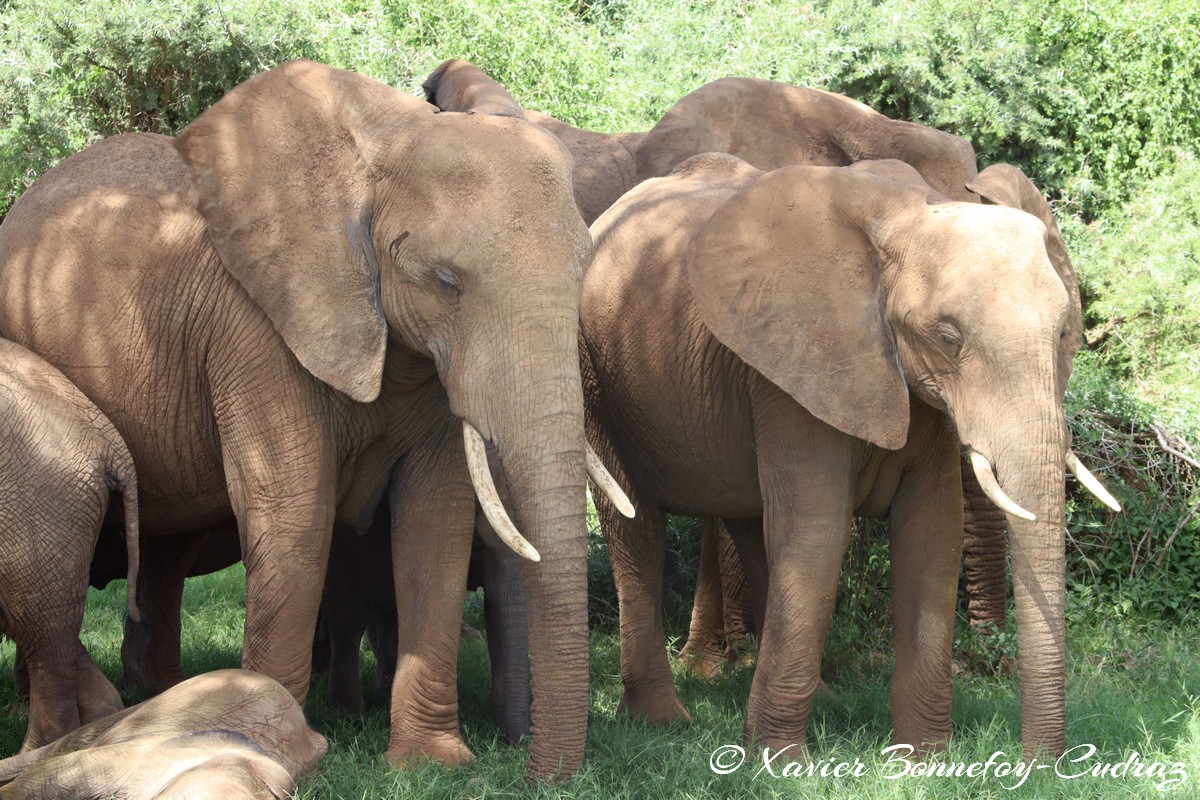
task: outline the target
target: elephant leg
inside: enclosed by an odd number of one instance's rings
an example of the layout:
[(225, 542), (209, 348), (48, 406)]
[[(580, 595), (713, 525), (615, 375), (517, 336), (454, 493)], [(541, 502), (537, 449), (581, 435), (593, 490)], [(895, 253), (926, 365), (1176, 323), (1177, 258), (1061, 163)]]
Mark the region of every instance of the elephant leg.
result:
[[(29, 720), (25, 738), (19, 752), (24, 753), (50, 743), (81, 726), (75, 685), (77, 652), (74, 646), (63, 647), (59, 642), (48, 647), (31, 643), (26, 646), (30, 683)], [(17, 641), (24, 645), (29, 640), (23, 636)]]
[(19, 700), (28, 701), (30, 694), (30, 683), (27, 659), (25, 649), (17, 645), (15, 648), (13, 668), (13, 673), (16, 696)]
[[(779, 750), (804, 745), (808, 715), (820, 684), (820, 665), (825, 639), (830, 625), (841, 566), (850, 537), (856, 440), (817, 420), (795, 403), (772, 402), (756, 403), (755, 429), (764, 512), (763, 534), (768, 572), (768, 590), (757, 666), (750, 693), (744, 731), (747, 743)], [(736, 538), (747, 539), (746, 531), (732, 532)]]
[(396, 605), (398, 609), (398, 656), (391, 698), (391, 734), (386, 756), (394, 766), (403, 768), (428, 758), (451, 766), (474, 758), (462, 738), (458, 723), (457, 658), (475, 511), (475, 499), (461, 446), (454, 446), (455, 438), (449, 435), (409, 455), (394, 473), (389, 488), (392, 525), (392, 549)]
[[(83, 725), (121, 710), (125, 707), (117, 690), (95, 664), (80, 641), (71, 633), (72, 625), (68, 622), (63, 625), (45, 624), (37, 635), (45, 638), (28, 649), (28, 673), (30, 681), (29, 725), (21, 753), (49, 744)], [(79, 616), (82, 620), (82, 605)]]
[(314, 636), (312, 656), (312, 674), (315, 677), (329, 673), (330, 663), (329, 623), (327, 617), (326, 606), (324, 600), (318, 615), (317, 627)]
[[(360, 595), (364, 590), (360, 583), (353, 555), (366, 556), (356, 546), (362, 543), (346, 539), (359, 536), (356, 532), (339, 528), (335, 530), (330, 554), (322, 606), (328, 640), (329, 692), (331, 701), (340, 708), (359, 712), (364, 704), (360, 671), (360, 651), (362, 638), (367, 628), (367, 601)], [(384, 547), (381, 553), (369, 554), (377, 558), (390, 558), (390, 552)]]
[(135, 687), (151, 694), (158, 694), (183, 680), (181, 665), (181, 608), (185, 579), (209, 538), (207, 532), (165, 536), (141, 536), (137, 602), (142, 615), (142, 622), (135, 622), (127, 618), (121, 652), (126, 686)]
[[(740, 556), (725, 521), (719, 521), (716, 530), (716, 548), (718, 555), (725, 641), (724, 654), (728, 662), (749, 665), (753, 661), (748, 651), (752, 638), (758, 635), (761, 628), (761, 618), (756, 620), (752, 590)], [(758, 522), (757, 540), (761, 542), (761, 518)], [(758, 567), (765, 575), (765, 562)], [(762, 601), (765, 612), (765, 590)]]
[[(221, 429), (225, 473), (230, 500), (238, 522), (242, 559), (246, 574), (246, 611), (243, 640), (242, 667), (275, 678), (303, 707), (311, 677), (312, 644), (323, 590), (334, 521), (336, 457), (326, 450), (328, 442), (311, 430), (289, 431), (275, 418), (266, 421), (251, 414), (217, 421)], [(280, 419), (301, 412), (298, 408), (280, 412)]]
[[(122, 707), (114, 687), (97, 671), (79, 639), (86, 604), (90, 555), (96, 541), (94, 533), (104, 512), (103, 504), (86, 509), (89, 513), (78, 513), (84, 506), (84, 497), (69, 497), (53, 507), (57, 516), (27, 518), (15, 524), (0, 513), (0, 528), (11, 534), (10, 548), (0, 566), (0, 593), (7, 630), (15, 644), (28, 681), (29, 721), (21, 753), (39, 747), (81, 727), (80, 709), (90, 703), (107, 704), (113, 711)], [(79, 668), (90, 666), (102, 687), (79, 679), (93, 676)]]
[(82, 646), (78, 652), (75, 685), (77, 693), (77, 708), (81, 724), (86, 724), (123, 709), (124, 705), (119, 693), (113, 685), (101, 671), (87, 652)]
[[(475, 536), (470, 565), (468, 588), (482, 587), (484, 594), (484, 614), (491, 671), (490, 710), (494, 721), (508, 741), (515, 742), (530, 733), (530, 675), (528, 619), (523, 560), (504, 545), (489, 524), (481, 509), (476, 509)], [(503, 502), (509, 503), (506, 482), (500, 481), (497, 487)]]
[(679, 660), (688, 672), (701, 677), (712, 678), (721, 674), (725, 659), (725, 614), (718, 536), (718, 520), (712, 517), (704, 519), (700, 553), (700, 561), (687, 642), (679, 654)]
[(677, 695), (667, 655), (662, 614), (663, 574), (666, 546), (666, 519), (661, 510), (630, 495), (638, 514), (634, 519), (623, 518), (605, 497), (596, 497), (596, 505), (608, 548), (618, 594), (621, 672), (624, 688), (618, 711), (654, 724), (665, 725), (681, 719), (690, 721), (690, 716)]
[[(730, 555), (719, 549), (720, 556), (726, 564), (735, 560), (738, 568), (728, 570), (736, 581), (740, 576), (740, 587), (731, 590), (727, 595), (738, 599), (739, 615), (749, 622), (742, 622), (760, 637), (760, 646), (766, 611), (769, 586), (769, 576), (762, 518), (735, 520), (723, 520), (722, 525), (733, 551)], [(725, 578), (725, 571), (723, 566), (723, 582)], [(725, 607), (730, 608), (728, 600)]]
[(376, 660), (374, 687), (376, 694), (390, 702), (398, 655), (397, 629), (398, 625), (398, 611), (394, 603), (394, 595), (385, 603), (373, 604), (367, 619), (367, 634), (369, 643)]
[(490, 710), (493, 719), (508, 742), (516, 742), (530, 733), (530, 678), (525, 604), (522, 596), (518, 602), (495, 586), (490, 590), (484, 585), (484, 611), (491, 671)]
[(929, 441), (924, 458), (906, 470), (890, 509), (893, 609), (896, 664), (891, 686), (891, 708), (894, 744), (907, 744), (924, 751), (943, 748), (950, 737), (951, 723), (953, 633), (961, 548), (962, 500), (958, 467), (958, 442), (939, 428), (923, 436), (915, 429), (913, 435), (920, 441)]
[(960, 469), (963, 492), (963, 565), (969, 622), (973, 628), (986, 628), (990, 622), (996, 631), (1003, 631), (1006, 626), (1008, 587), (1006, 571), (1007, 519), (1004, 513), (985, 496), (967, 461), (960, 459)]

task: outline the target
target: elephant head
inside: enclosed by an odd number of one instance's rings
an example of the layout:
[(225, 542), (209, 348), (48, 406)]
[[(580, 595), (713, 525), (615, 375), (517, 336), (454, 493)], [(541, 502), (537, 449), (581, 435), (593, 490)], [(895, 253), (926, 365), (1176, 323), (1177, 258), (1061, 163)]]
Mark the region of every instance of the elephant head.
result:
[(868, 162), (847, 168), (789, 167), (756, 177), (719, 207), (688, 250), (687, 273), (699, 314), (719, 340), (824, 422), (885, 449), (899, 449), (907, 443), (910, 401), (945, 411), (965, 450), (987, 460), (996, 498), (1003, 498), (1009, 518), (1018, 615), (1024, 746), (1028, 754), (1064, 748), (1064, 466), (1071, 457), (1062, 401), (1072, 357), (1080, 345), (1079, 309), (1073, 276), (1057, 256), (1048, 224), (1023, 210), (946, 200), (901, 162)]
[[(318, 379), (363, 404), (422, 384), (437, 374), (453, 414), (463, 419), (470, 450), (486, 438), (495, 444), (512, 497), (512, 516), (531, 539), (542, 562), (528, 572), (531, 609), (536, 609), (531, 641), (534, 698), (530, 773), (540, 776), (570, 774), (581, 762), (587, 713), (586, 543), (583, 409), (576, 339), (581, 279), (590, 255), (590, 239), (572, 199), (571, 157), (553, 136), (524, 119), (517, 104), (496, 84), (481, 94), (448, 91), (455, 102), (483, 104), (456, 114), (355, 74), (303, 61), (286, 64), (239, 85), (182, 132), (175, 144), (190, 170), (211, 242), (224, 266), (261, 308), (301, 365)], [(430, 79), (434, 85), (457, 74), (445, 66)]]

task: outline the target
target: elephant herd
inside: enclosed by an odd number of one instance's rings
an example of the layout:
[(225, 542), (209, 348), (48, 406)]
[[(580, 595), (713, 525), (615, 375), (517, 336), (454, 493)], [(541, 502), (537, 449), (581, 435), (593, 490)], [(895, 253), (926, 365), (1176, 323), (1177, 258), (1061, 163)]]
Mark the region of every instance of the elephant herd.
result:
[[(1013, 166), (977, 168), (973, 148), (960, 137), (886, 117), (844, 96), (756, 79), (719, 79), (680, 99), (649, 133), (595, 134), (521, 108), (504, 88), (465, 61), (446, 61), (425, 82), (426, 100), (317, 62), (293, 61), (239, 84), (174, 138), (138, 133), (107, 137), (49, 170), (24, 193), (0, 226), (0, 577), (0, 622), (18, 646), (18, 684), (31, 698), (25, 754), (85, 725), (105, 725), (122, 701), (79, 642), (87, 584), (128, 577), (125, 679), (155, 693), (178, 683), (182, 581), (241, 559), (247, 576), (242, 667), (272, 678), (302, 706), (314, 668), (328, 670), (335, 701), (360, 706), (358, 647), (368, 633), (390, 698), (392, 764), (430, 758), (452, 765), (472, 757), (459, 731), (455, 673), (465, 587), (484, 586), (494, 717), (511, 740), (532, 733), (526, 772), (539, 780), (569, 777), (583, 760), (588, 710), (586, 488), (590, 478), (619, 591), (624, 712), (660, 724), (688, 716), (674, 690), (664, 642), (661, 604), (666, 512), (703, 517), (729, 537), (720, 560), (708, 535), (693, 633), (738, 592), (761, 644), (744, 727), (747, 741), (775, 748), (802, 743), (853, 516), (890, 519), (896, 668), (890, 693), (894, 741), (936, 749), (950, 737), (952, 631), (966, 504), (1002, 558), (1007, 523), (1018, 626), (1024, 752), (1064, 750), (1064, 469), (1117, 506), (1071, 453), (1062, 399), (1082, 330), (1078, 283), (1043, 195)], [(321, 756), (309, 740), (287, 764), (293, 776)], [(745, 575), (740, 589), (711, 577), (735, 568)]]

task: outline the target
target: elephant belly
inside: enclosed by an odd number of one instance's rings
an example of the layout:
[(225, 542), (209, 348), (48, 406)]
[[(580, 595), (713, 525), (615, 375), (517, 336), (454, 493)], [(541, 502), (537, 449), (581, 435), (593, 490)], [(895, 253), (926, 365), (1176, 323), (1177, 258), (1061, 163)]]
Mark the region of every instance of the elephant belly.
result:
[(610, 393), (614, 417), (619, 420), (613, 438), (640, 494), (670, 513), (740, 518), (761, 516), (763, 512), (748, 400), (738, 384), (695, 386), (683, 379), (671, 383), (685, 391), (662, 391), (662, 387), (627, 386), (628, 392), (616, 388)]

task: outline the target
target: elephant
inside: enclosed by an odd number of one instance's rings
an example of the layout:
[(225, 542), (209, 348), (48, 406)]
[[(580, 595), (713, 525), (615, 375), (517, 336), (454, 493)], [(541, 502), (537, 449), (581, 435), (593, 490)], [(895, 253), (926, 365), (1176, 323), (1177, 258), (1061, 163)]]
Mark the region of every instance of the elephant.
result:
[(138, 487), (133, 461), (123, 439), (108, 418), (58, 370), (22, 346), (0, 338), (0, 494), (0, 629), (16, 643), (18, 655), (14, 663), (19, 693), (29, 697), (29, 723), (21, 751), (37, 748), (91, 721), (123, 708), (121, 696), (92, 660), (79, 638), (86, 604), (87, 568), (113, 492), (120, 492), (122, 513), (118, 514), (128, 565), (127, 613), (136, 620), (140, 613), (134, 601), (139, 552)]
[[(599, 134), (574, 128), (542, 114), (530, 118), (559, 137), (575, 157), (575, 196), (585, 221), (589, 225), (625, 191), (650, 178), (665, 176), (686, 158), (706, 152), (725, 152), (739, 157), (761, 170), (771, 170), (794, 164), (842, 166), (868, 159), (897, 159), (912, 165), (931, 187), (953, 200), (978, 203), (978, 197), (965, 186), (977, 174), (976, 157), (969, 141), (923, 125), (891, 119), (850, 98), (829, 92), (761, 79), (730, 77), (708, 83), (677, 101), (647, 134)], [(984, 495), (969, 464), (961, 464), (964, 499), (964, 566), (968, 616), (972, 626), (1003, 629), (1006, 615), (1005, 514)], [(705, 644), (697, 646), (708, 654), (716, 634), (711, 616), (693, 619), (693, 630)], [(1056, 238), (1061, 258), (1068, 259), (1050, 210), (1039, 197), (1039, 215)], [(697, 595), (701, 616), (716, 608), (712, 598)], [(707, 592), (717, 584), (704, 581), (697, 592)], [(623, 152), (633, 150), (632, 168)]]
[[(569, 777), (581, 763), (587, 720), (585, 441), (577, 340), (579, 295), (592, 244), (573, 201), (570, 155), (496, 85), (485, 113), (454, 113), (361, 76), (308, 61), (293, 61), (242, 82), (174, 137), (128, 133), (99, 141), (45, 173), (14, 205), (0, 227), (0, 334), (24, 344), (63, 371), (117, 425), (138, 468), (143, 539), (198, 536), (236, 523), (246, 572), (247, 601), (242, 664), (278, 680), (300, 702), (307, 696), (314, 633), (334, 521), (363, 531), (382, 501), (391, 511), (394, 579), (407, 613), (398, 622), (400, 657), (392, 695), (388, 759), (398, 767), (421, 757), (454, 764), (472, 757), (459, 732), (453, 673), (477, 493), (498, 533), (536, 565), (527, 566), (534, 733), (526, 767), (531, 778)], [(498, 501), (482, 455), (485, 440), (494, 443), (512, 497), (511, 518)], [(431, 75), (432, 97), (456, 67), (450, 61)]]
[(1021, 662), (1022, 743), (1027, 755), (1062, 752), (1065, 743), (1063, 468), (1072, 462), (1062, 400), (1081, 332), (1075, 278), (1044, 222), (1024, 209), (1045, 202), (1022, 174), (1001, 165), (966, 184), (1001, 205), (956, 202), (931, 187), (913, 167), (898, 161), (862, 162), (848, 167), (792, 166), (765, 172), (731, 155), (710, 153), (684, 161), (670, 176), (644, 182), (592, 224), (595, 253), (584, 284), (581, 323), (589, 362), (583, 367), (589, 440), (639, 510), (636, 519), (620, 519), (603, 496), (597, 502), (619, 590), (624, 712), (659, 724), (687, 716), (675, 692), (663, 644), (660, 583), (667, 512), (724, 518), (745, 562), (762, 517), (761, 560), (769, 571), (761, 644), (745, 722), (746, 739), (775, 749), (802, 743), (852, 515), (890, 518), (896, 665), (890, 693), (894, 741), (922, 748), (940, 748), (950, 733), (951, 643), (962, 531), (961, 452), (967, 452), (990, 499), (1006, 511), (1010, 528)]
[[(328, 670), (329, 694), (334, 704), (350, 710), (361, 709), (363, 702), (359, 668), (360, 645), (365, 632), (376, 658), (375, 689), (380, 696), (389, 694), (397, 659), (396, 620), (398, 612), (391, 570), (379, 566), (391, 564), (390, 524), (387, 507), (381, 506), (364, 536), (340, 527), (334, 534), (317, 638), (314, 642), (314, 672), (320, 663)], [(491, 673), (490, 710), (494, 721), (508, 742), (516, 742), (530, 732), (528, 636), (526, 597), (520, 558), (504, 545), (478, 508), (466, 589), (484, 589), (484, 612)], [(497, 487), (502, 499), (508, 496), (503, 485)]]
[(311, 772), (327, 751), (326, 739), (308, 727), (303, 712), (287, 689), (268, 677), (248, 670), (213, 671), (193, 678), (152, 699), (93, 721), (76, 731), (38, 749), (0, 761), (0, 795), (7, 798), (118, 797), (130, 800), (187, 797), (254, 798), (291, 796), (297, 778)]
[[(735, 544), (724, 522), (720, 519), (706, 518), (703, 523), (699, 566), (687, 641), (679, 654), (679, 660), (687, 671), (700, 677), (717, 677), (726, 664), (749, 663), (747, 649), (750, 639), (758, 636), (765, 609), (759, 609), (757, 616), (751, 585), (747, 578)], [(765, 585), (760, 597), (765, 602)]]

